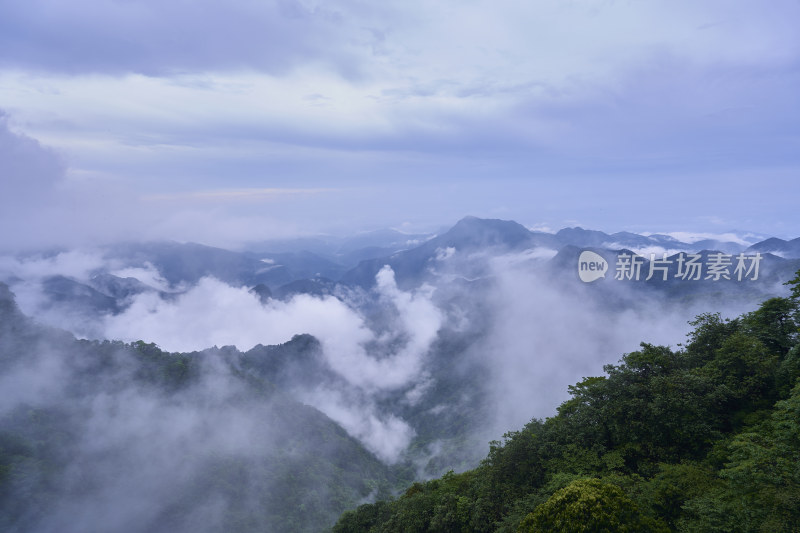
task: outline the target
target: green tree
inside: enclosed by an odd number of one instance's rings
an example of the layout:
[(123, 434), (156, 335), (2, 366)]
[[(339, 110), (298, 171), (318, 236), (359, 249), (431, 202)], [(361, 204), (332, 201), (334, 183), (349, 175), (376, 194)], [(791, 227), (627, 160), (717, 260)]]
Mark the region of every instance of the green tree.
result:
[(722, 477), (731, 481), (739, 504), (750, 507), (751, 515), (760, 517), (759, 531), (784, 532), (800, 530), (800, 443), (800, 384), (794, 388), (789, 399), (777, 403), (771, 418), (759, 430), (740, 434), (731, 445), (731, 461), (721, 473)]
[(686, 356), (691, 362), (693, 366), (699, 366), (713, 358), (716, 350), (720, 348), (724, 340), (740, 328), (740, 323), (739, 319), (731, 320), (721, 318), (720, 313), (704, 313), (697, 316), (695, 320), (689, 322), (693, 329), (688, 336), (688, 342), (686, 346)]
[(604, 483), (597, 479), (583, 479), (574, 481), (564, 488), (556, 492), (543, 504), (525, 518), (518, 529), (518, 533), (537, 533), (541, 532), (558, 533), (619, 533), (634, 532), (641, 533), (666, 531), (665, 527), (641, 513), (635, 503), (619, 488), (614, 485)]
[(785, 285), (789, 285), (791, 292), (790, 298), (796, 301), (800, 300), (800, 270), (798, 270), (795, 276), (792, 280), (786, 282)]
[(797, 341), (798, 324), (795, 319), (798, 309), (798, 302), (788, 298), (771, 298), (762, 303), (758, 310), (746, 315), (743, 321), (743, 325), (747, 331), (760, 340), (770, 352), (783, 357)]
[(800, 415), (800, 385), (797, 385), (788, 400), (778, 402), (769, 419), (757, 426), (736, 436), (729, 446), (729, 461), (719, 473), (719, 482), (715, 488), (704, 493), (687, 502), (684, 506), (685, 515), (678, 527), (680, 531), (697, 532), (787, 533), (800, 531)]
[(740, 331), (733, 334), (723, 341), (722, 346), (716, 351), (714, 359), (705, 366), (702, 371), (713, 383), (717, 384), (721, 391), (727, 398), (725, 409), (735, 416), (741, 411), (770, 406), (775, 401), (774, 378), (779, 362), (778, 356), (771, 354), (765, 345), (756, 337)]

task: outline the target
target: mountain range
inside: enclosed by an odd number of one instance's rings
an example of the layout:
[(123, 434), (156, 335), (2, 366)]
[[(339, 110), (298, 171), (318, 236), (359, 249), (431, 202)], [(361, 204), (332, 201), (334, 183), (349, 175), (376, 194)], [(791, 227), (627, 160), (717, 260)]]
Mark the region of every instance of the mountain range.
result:
[[(54, 250), (0, 261), (0, 390), (12, 395), (5, 410), (0, 404), (0, 506), (7, 511), (0, 526), (47, 527), (76, 511), (99, 514), (105, 492), (121, 491), (127, 500), (148, 502), (144, 514), (156, 530), (191, 529), (190, 516), (203, 516), (231, 531), (252, 531), (266, 524), (279, 531), (320, 531), (343, 510), (371, 500), (388, 498), (411, 481), (475, 467), (486, 453), (486, 442), (524, 417), (552, 412), (565, 385), (617, 355), (633, 322), (665, 328), (670, 320), (685, 324), (690, 312), (754, 304), (784, 291), (782, 284), (800, 268), (798, 241), (769, 238), (753, 243), (706, 240), (685, 243), (667, 235), (611, 234), (574, 227), (551, 233), (530, 230), (515, 222), (467, 217), (436, 235), (407, 235), (391, 230), (344, 239), (319, 238), (263, 243), (236, 252), (187, 242), (123, 243), (85, 251)], [(198, 349), (164, 351), (146, 336), (173, 318), (178, 329), (198, 333), (243, 321), (246, 333), (275, 326), (286, 341), (234, 346), (214, 341)], [(720, 254), (760, 255), (758, 280), (679, 279), (679, 259), (690, 252), (707, 264)], [(609, 265), (605, 277), (586, 284), (579, 279), (579, 256), (591, 250)], [(80, 327), (105, 324), (109, 317), (136, 321), (124, 337), (109, 336), (102, 327), (84, 335)], [(619, 261), (639, 253), (642, 275), (640, 280), (615, 280)], [(652, 252), (659, 261), (667, 254), (666, 282), (659, 274), (647, 280)], [(50, 508), (46, 523), (37, 523), (36, 506)], [(159, 478), (163, 469), (186, 473), (171, 481)], [(107, 530), (117, 530), (122, 518), (108, 517)], [(174, 494), (153, 494), (160, 485), (174, 488)], [(129, 463), (131, 457), (155, 459), (152, 464)], [(118, 476), (133, 476), (130, 485), (116, 483)], [(186, 321), (211, 316), (199, 326)], [(204, 298), (186, 299), (204, 289)]]
[[(594, 249), (612, 260), (620, 253), (640, 253), (646, 262), (650, 253), (668, 253), (673, 262), (678, 252), (703, 252), (705, 258), (710, 252), (764, 254), (762, 287), (793, 270), (800, 259), (800, 238), (787, 240), (771, 237), (749, 245), (742, 242), (707, 239), (685, 242), (664, 234), (643, 235), (627, 232), (608, 233), (576, 227), (562, 229), (555, 233), (532, 231), (513, 221), (465, 217), (449, 229), (438, 234), (404, 234), (392, 229), (360, 234), (347, 239), (322, 237), (260, 242), (238, 252), (192, 243), (158, 242), (111, 245), (98, 249), (106, 262), (115, 265), (114, 269), (105, 266), (94, 269), (85, 280), (57, 272), (37, 280), (45, 297), (41, 305), (50, 306), (67, 304), (84, 312), (115, 313), (124, 308), (133, 296), (153, 290), (167, 298), (209, 276), (235, 286), (262, 287), (268, 289), (271, 297), (285, 299), (297, 294), (334, 294), (336, 286), (369, 288), (374, 284), (376, 273), (387, 264), (391, 267), (401, 288), (411, 288), (433, 279), (476, 279), (490, 275), (489, 262), (496, 257), (518, 254), (549, 264), (552, 271), (572, 274), (575, 269), (570, 266), (580, 249)], [(120, 268), (148, 268), (156, 270), (163, 282), (161, 286), (149, 285), (145, 279), (115, 274)], [(673, 281), (669, 286), (679, 293), (709, 288), (703, 283), (676, 285)], [(21, 281), (17, 275), (3, 274), (0, 269), (0, 280), (12, 286)], [(57, 255), (58, 251), (22, 256), (20, 262)]]

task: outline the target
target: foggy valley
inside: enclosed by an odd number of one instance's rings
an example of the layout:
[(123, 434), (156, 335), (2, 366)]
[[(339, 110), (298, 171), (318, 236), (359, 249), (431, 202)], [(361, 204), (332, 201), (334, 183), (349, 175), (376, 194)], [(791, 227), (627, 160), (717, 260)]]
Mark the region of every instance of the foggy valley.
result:
[[(686, 339), (690, 321), (698, 314), (719, 311), (730, 317), (752, 310), (764, 299), (789, 293), (781, 283), (800, 268), (796, 241), (765, 240), (750, 245), (734, 242), (713, 243), (733, 254), (764, 254), (757, 280), (625, 280), (613, 276), (584, 284), (579, 278), (578, 250), (588, 247), (613, 259), (636, 245), (646, 265), (653, 250), (674, 255), (700, 251), (695, 244), (659, 237), (607, 235), (574, 228), (554, 233), (530, 231), (515, 222), (466, 217), (446, 231), (401, 242), (398, 232), (375, 232), (376, 246), (348, 251), (351, 242), (320, 243), (318, 251), (231, 251), (189, 243), (134, 243), (3, 256), (3, 451), (9, 474), (4, 484), (4, 527), (10, 530), (139, 531), (312, 531), (331, 526), (341, 512), (364, 502), (393, 497), (411, 482), (477, 467), (487, 452), (489, 441), (536, 418), (553, 417), (559, 404), (568, 399), (567, 387), (637, 349), (640, 342), (676, 347)], [(285, 241), (271, 245), (288, 250), (309, 243)], [(680, 284), (695, 284), (689, 295)]]
[(727, 0), (622, 2), (318, 0), (71, 0), (0, 0), (0, 533), (572, 533), (576, 531), (789, 533), (800, 531), (800, 310), (800, 68), (800, 2)]

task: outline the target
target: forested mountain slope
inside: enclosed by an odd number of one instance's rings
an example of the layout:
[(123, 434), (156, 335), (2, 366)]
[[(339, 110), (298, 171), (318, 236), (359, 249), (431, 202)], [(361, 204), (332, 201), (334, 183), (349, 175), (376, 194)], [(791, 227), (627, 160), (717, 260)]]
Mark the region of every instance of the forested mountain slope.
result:
[(611, 531), (793, 532), (800, 528), (800, 341), (800, 273), (791, 283), (792, 297), (768, 299), (756, 310), (729, 321), (714, 313), (698, 316), (685, 344), (674, 349), (642, 343), (640, 350), (625, 355), (618, 365), (607, 365), (603, 376), (589, 377), (570, 387), (571, 399), (563, 403), (554, 417), (533, 421), (520, 430), (505, 434), (503, 442), (492, 442), (489, 454), (477, 469), (410, 486), (400, 498), (365, 505), (342, 515), (333, 532), (540, 532)]
[(397, 483), (393, 471), (320, 411), (298, 402), (267, 378), (279, 375), (293, 360), (312, 356), (316, 339), (301, 335), (289, 342), (244, 354), (230, 347), (191, 353), (166, 353), (153, 344), (77, 340), (66, 332), (40, 326), (20, 313), (9, 290), (0, 283), (0, 532), (191, 532), (320, 531), (330, 527), (341, 512), (375, 496), (386, 497)]

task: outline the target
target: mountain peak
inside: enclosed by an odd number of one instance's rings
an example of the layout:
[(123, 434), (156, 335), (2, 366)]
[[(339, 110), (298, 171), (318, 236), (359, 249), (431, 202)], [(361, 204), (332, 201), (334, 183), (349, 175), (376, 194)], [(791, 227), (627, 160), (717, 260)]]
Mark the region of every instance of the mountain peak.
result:
[(486, 246), (495, 246), (502, 245), (514, 247), (530, 241), (533, 236), (529, 230), (517, 222), (497, 219), (483, 219), (472, 216), (467, 216), (458, 221), (451, 229), (437, 239), (448, 246), (463, 247)]

